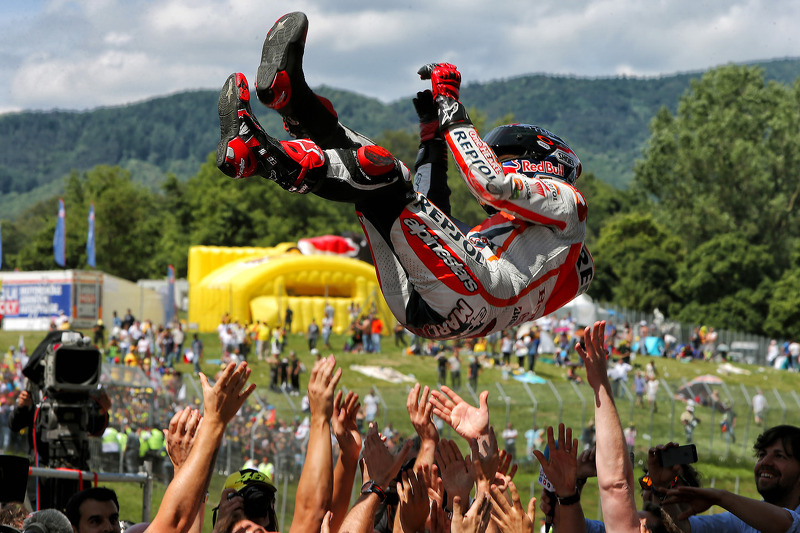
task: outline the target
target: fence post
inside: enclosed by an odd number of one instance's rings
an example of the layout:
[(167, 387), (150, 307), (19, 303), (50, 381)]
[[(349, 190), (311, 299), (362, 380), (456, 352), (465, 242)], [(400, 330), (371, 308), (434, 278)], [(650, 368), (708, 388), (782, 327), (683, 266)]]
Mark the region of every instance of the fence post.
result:
[(563, 401), (560, 395), (554, 386), (551, 380), (546, 380), (546, 382), (550, 388), (557, 400), (558, 404), (558, 423), (561, 424), (563, 415)]
[(586, 415), (586, 402), (574, 381), (569, 381), (569, 382), (573, 389), (576, 395), (579, 399), (581, 403), (582, 407), (581, 414), (581, 429), (586, 428), (586, 423), (585, 419)]
[(782, 415), (781, 424), (785, 424), (786, 422), (786, 411), (787, 409), (785, 403), (784, 403), (780, 394), (777, 390), (778, 389), (772, 388), (773, 392), (781, 407), (782, 411)]
[(532, 403), (533, 407), (532, 424), (532, 428), (536, 429), (537, 425), (536, 423), (537, 421), (538, 403), (531, 389), (530, 388), (528, 383), (524, 382), (523, 381), (523, 385)]
[[(674, 443), (674, 433), (675, 411), (675, 398), (674, 394), (669, 386), (666, 381), (662, 378), (660, 378), (659, 381), (664, 388), (666, 389), (670, 403), (671, 408), (670, 413), (670, 424), (669, 441)], [(654, 423), (653, 416), (653, 412), (651, 408), (651, 426), (650, 430), (651, 440), (651, 446), (654, 445), (652, 439)]]
[(153, 477), (151, 472), (147, 472), (146, 479), (143, 483), (143, 493), (142, 522), (148, 522), (151, 520), (151, 516), (153, 487)]
[(466, 385), (468, 391), (473, 399), (476, 406), (480, 406), (479, 398), (469, 382), (469, 380), (467, 380)]
[[(494, 382), (502, 398), (505, 403), (506, 408), (505, 417), (505, 423), (507, 427), (510, 419), (510, 398), (506, 394), (504, 390), (501, 386), (499, 382)], [(477, 399), (476, 402), (477, 404)]]
[(749, 435), (750, 425), (753, 418), (752, 401), (750, 396), (744, 384), (740, 384), (740, 388), (747, 404), (746, 418), (745, 431), (744, 437), (742, 441), (742, 452), (739, 457), (743, 457), (747, 452), (747, 444), (749, 441)]
[(285, 517), (286, 509), (286, 504), (288, 497), (288, 475), (284, 475), (283, 479), (284, 483), (283, 484), (282, 497), (280, 519), (280, 530), (285, 531), (284, 526)]
[(711, 410), (710, 416), (709, 433), (709, 456), (713, 456), (713, 443), (715, 431), (715, 419), (716, 409), (715, 405), (713, 401), (712, 391), (710, 387), (707, 383), (702, 383), (703, 387), (706, 392), (709, 403)]
[(377, 396), (382, 408), (383, 416), (383, 427), (387, 427), (387, 416), (388, 406), (384, 400), (382, 395), (377, 387), (378, 386), (373, 385), (372, 388), (375, 392), (376, 396)]

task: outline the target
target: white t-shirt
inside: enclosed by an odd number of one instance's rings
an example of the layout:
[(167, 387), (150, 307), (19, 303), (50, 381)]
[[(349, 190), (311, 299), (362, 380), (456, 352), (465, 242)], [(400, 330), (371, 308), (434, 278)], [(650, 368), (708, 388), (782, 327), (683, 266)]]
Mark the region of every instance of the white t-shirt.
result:
[(364, 397), (364, 401), (365, 415), (366, 421), (372, 421), (377, 417), (379, 401), (377, 396), (369, 393)]
[(659, 386), (659, 382), (655, 379), (647, 382), (647, 394), (648, 400), (653, 401), (656, 399), (657, 391)]

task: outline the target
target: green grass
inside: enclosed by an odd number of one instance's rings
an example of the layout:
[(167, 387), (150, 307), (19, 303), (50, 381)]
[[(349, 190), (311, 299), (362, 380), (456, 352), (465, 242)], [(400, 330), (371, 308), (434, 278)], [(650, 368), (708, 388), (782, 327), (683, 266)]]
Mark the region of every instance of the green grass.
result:
[[(693, 437), (697, 445), (704, 485), (734, 490), (738, 482), (738, 493), (757, 498), (752, 480), (752, 443), (761, 429), (753, 425), (744, 394), (752, 396), (757, 386), (763, 389), (770, 406), (767, 416), (768, 426), (783, 423), (800, 425), (800, 405), (793, 391), (797, 389), (798, 374), (753, 366), (736, 365), (750, 371), (749, 375), (722, 376), (727, 388), (721, 390), (722, 400), (735, 406), (738, 417), (736, 429), (737, 443), (728, 447), (719, 430), (720, 415), (711, 413), (707, 407), (697, 407), (697, 416), (702, 420)], [(492, 422), (499, 431), (510, 420), (520, 431), (516, 449), (524, 449), (523, 432), (535, 423), (542, 428), (562, 421), (578, 433), (593, 414), (592, 393), (587, 384), (578, 385), (576, 390), (566, 379), (564, 369), (540, 362), (536, 366), (538, 375), (550, 381), (552, 385), (529, 385), (536, 402), (536, 410), (524, 386), (513, 379), (504, 380), (501, 371), (495, 368), (485, 368), (479, 378), (478, 388), (490, 390), (489, 404)], [(390, 367), (410, 376), (424, 385), (436, 387), (436, 367), (433, 358), (407, 355), (394, 347), (393, 338), (384, 338), (382, 354), (346, 354), (334, 349), (339, 366), (345, 370), (339, 386), (363, 395), (374, 385), (387, 405), (379, 415), (380, 428), (388, 420), (405, 436), (413, 433), (405, 407), (408, 388), (412, 383), (396, 385), (369, 377), (348, 369), (354, 364)], [(641, 476), (641, 461), (650, 445), (674, 440), (681, 443), (685, 438), (678, 418), (685, 405), (677, 400), (673, 405), (665, 387), (659, 387), (658, 412), (652, 414), (648, 408), (633, 407), (627, 398), (617, 402), (623, 424), (633, 421), (638, 429), (636, 477)], [(709, 362), (684, 363), (658, 358), (655, 362), (660, 373), (674, 393), (683, 382), (704, 374), (716, 374), (717, 364)], [(277, 409), (277, 417), (292, 420), (295, 412), (285, 396), (268, 391), (269, 370), (266, 364), (254, 361), (251, 380), (260, 386), (256, 392)], [(119, 492), (122, 518), (136, 520), (141, 516), (142, 492), (137, 485), (110, 484)], [(539, 488), (535, 486), (538, 470), (538, 464), (522, 464), (515, 480), (524, 497), (530, 497), (532, 487), (538, 497)], [(598, 518), (597, 485), (590, 482), (584, 492), (583, 505), (587, 518)], [(291, 335), (288, 348), (296, 350), (301, 360), (309, 370), (314, 362), (301, 335)], [(215, 475), (211, 487), (211, 497), (207, 506), (205, 531), (211, 531), (211, 509), (215, 504), (225, 478)], [(214, 334), (201, 334), (206, 346), (206, 360), (218, 357), (218, 342)], [(284, 529), (288, 529), (293, 509), (293, 496), (296, 485), (290, 484), (285, 492), (288, 496), (284, 513)], [(0, 331), (0, 346), (18, 343), (19, 333)], [(43, 337), (42, 333), (24, 333), (29, 352)], [(462, 370), (462, 396), (471, 403), (476, 403), (466, 388), (466, 363)], [(155, 512), (165, 489), (156, 482), (152, 504)], [(344, 336), (332, 336), (332, 346), (343, 347)], [(633, 363), (643, 368), (649, 358), (641, 357)], [(191, 365), (178, 364), (179, 371), (191, 373)], [(203, 370), (212, 375), (215, 369), (206, 363)], [(305, 387), (308, 377), (308, 373), (301, 375), (301, 386)], [(455, 434), (446, 427), (444, 437), (453, 438)], [(296, 409), (299, 405), (299, 397), (291, 397)], [(278, 512), (283, 503), (278, 499)]]

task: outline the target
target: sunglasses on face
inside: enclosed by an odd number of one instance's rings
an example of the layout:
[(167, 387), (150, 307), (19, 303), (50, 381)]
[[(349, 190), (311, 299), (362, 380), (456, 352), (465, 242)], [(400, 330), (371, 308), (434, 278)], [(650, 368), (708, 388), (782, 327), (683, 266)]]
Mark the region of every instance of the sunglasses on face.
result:
[[(645, 491), (646, 490), (653, 490), (653, 482), (649, 475), (646, 474), (638, 479), (640, 486), (641, 490)], [(670, 483), (670, 488), (674, 488), (676, 486), (680, 476), (676, 476)]]
[[(237, 496), (244, 498), (244, 513), (248, 518), (269, 516), (270, 521), (270, 525), (274, 526), (277, 522), (274, 509), (275, 499), (275, 495), (270, 491), (265, 491), (257, 487), (249, 486), (237, 492), (228, 493), (227, 498), (229, 500)], [(216, 523), (220, 505), (212, 508), (212, 528)]]

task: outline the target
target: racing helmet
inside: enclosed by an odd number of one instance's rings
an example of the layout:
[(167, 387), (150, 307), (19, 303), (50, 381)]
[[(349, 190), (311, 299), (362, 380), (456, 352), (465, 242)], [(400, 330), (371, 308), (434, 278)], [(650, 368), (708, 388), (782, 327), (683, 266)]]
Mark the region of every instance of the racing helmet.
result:
[(559, 179), (573, 185), (581, 174), (582, 168), (579, 158), (563, 140), (546, 129), (531, 124), (510, 124), (497, 127), (488, 133), (484, 140), (492, 149), (506, 172), (513, 172), (529, 176)]

